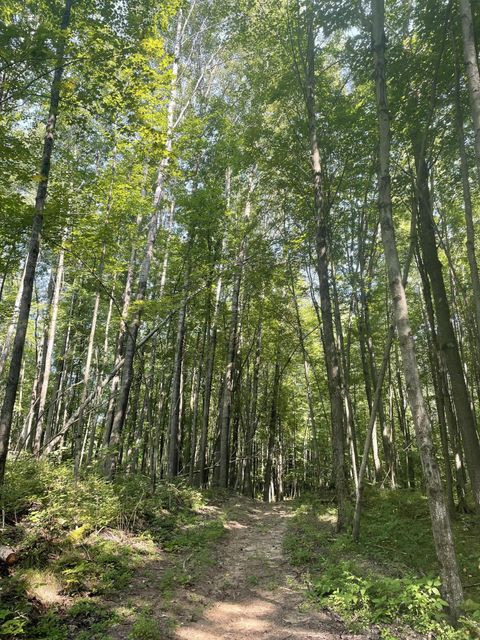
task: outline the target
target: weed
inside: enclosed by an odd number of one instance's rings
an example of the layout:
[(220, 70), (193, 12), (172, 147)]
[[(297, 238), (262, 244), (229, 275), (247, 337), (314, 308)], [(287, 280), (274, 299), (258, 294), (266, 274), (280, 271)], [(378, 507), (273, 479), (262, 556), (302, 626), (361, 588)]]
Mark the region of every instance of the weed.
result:
[[(371, 492), (367, 498), (362, 521), (362, 541), (357, 545), (352, 542), (350, 534), (334, 535), (333, 522), (334, 512), (314, 500), (306, 500), (298, 506), (285, 540), (285, 548), (292, 564), (309, 569), (305, 576), (312, 600), (337, 612), (355, 629), (364, 629), (374, 624), (380, 624), (384, 640), (400, 637), (392, 626), (397, 621), (423, 634), (432, 635), (439, 640), (465, 640), (480, 634), (480, 606), (475, 599), (467, 600), (465, 616), (459, 629), (455, 630), (448, 625), (444, 614), (446, 604), (442, 598), (439, 579), (435, 575), (437, 568), (426, 501), (420, 494), (406, 491)], [(473, 581), (478, 577), (479, 569), (476, 563), (480, 550), (480, 541), (473, 537), (470, 525), (472, 516), (468, 516), (454, 525), (460, 560), (466, 575)]]
[(151, 617), (151, 612), (147, 611), (144, 611), (135, 622), (129, 635), (129, 640), (162, 640), (162, 635), (157, 621)]
[[(3, 511), (7, 525), (2, 534), (2, 540), (16, 545), (21, 559), (14, 575), (0, 578), (0, 638), (66, 640), (74, 628), (76, 640), (103, 640), (112, 624), (112, 615), (98, 604), (98, 598), (105, 594), (127, 588), (134, 572), (156, 552), (155, 543), (160, 543), (171, 555), (170, 567), (161, 577), (159, 583), (165, 599), (170, 598), (176, 586), (188, 584), (198, 576), (202, 568), (213, 563), (213, 547), (225, 531), (220, 517), (206, 520), (198, 511), (204, 500), (201, 493), (185, 486), (167, 483), (159, 485), (153, 494), (149, 478), (118, 476), (114, 482), (107, 482), (94, 469), (87, 469), (76, 482), (68, 465), (57, 465), (25, 457), (8, 464), (6, 485), (10, 490), (0, 495), (0, 507)], [(156, 638), (159, 632), (145, 616), (139, 618), (133, 631), (135, 638)], [(133, 534), (140, 534), (146, 543), (131, 545)], [(111, 535), (100, 535), (99, 529), (112, 528)]]

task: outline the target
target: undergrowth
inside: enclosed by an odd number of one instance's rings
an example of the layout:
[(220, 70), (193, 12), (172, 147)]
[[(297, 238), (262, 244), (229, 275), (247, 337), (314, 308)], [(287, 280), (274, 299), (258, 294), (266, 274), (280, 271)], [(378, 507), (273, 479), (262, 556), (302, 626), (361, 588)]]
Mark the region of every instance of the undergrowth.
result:
[[(3, 527), (0, 531), (0, 544), (12, 545), (17, 551), (19, 562), (8, 575), (0, 575), (0, 639), (85, 640), (107, 640), (109, 628), (115, 623), (115, 614), (102, 604), (102, 597), (127, 589), (135, 571), (157, 557), (157, 544), (170, 555), (170, 560), (160, 581), (160, 592), (167, 601), (176, 586), (194, 580), (203, 566), (212, 562), (212, 546), (225, 533), (220, 512), (206, 518), (200, 511), (205, 499), (199, 491), (176, 484), (160, 483), (153, 492), (149, 479), (140, 476), (120, 477), (109, 483), (93, 470), (87, 470), (77, 482), (73, 479), (71, 465), (55, 465), (26, 458), (8, 466), (3, 493), (0, 497)], [(132, 638), (155, 638), (154, 624), (141, 614), (132, 629)]]
[(480, 538), (478, 534), (478, 517), (462, 514), (454, 523), (454, 531), (465, 592), (465, 614), (456, 630), (447, 623), (432, 539), (428, 509), (425, 499), (419, 492), (370, 490), (367, 494), (362, 520), (361, 540), (359, 544), (353, 543), (350, 533), (338, 535), (334, 533), (335, 511), (311, 497), (299, 502), (284, 544), (292, 564), (304, 568), (310, 596), (313, 601), (336, 612), (345, 619), (353, 630), (362, 630), (378, 625), (382, 638), (386, 640), (406, 638), (409, 628), (425, 637), (441, 640), (468, 640), (480, 637)]

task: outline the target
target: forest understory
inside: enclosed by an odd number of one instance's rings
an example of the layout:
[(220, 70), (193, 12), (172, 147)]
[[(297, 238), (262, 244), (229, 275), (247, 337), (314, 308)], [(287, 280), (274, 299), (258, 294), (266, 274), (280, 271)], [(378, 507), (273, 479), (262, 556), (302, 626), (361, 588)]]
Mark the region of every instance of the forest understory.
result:
[[(53, 640), (288, 640), (330, 640), (452, 638), (476, 638), (476, 618), (465, 616), (457, 632), (447, 625), (429, 530), (428, 509), (417, 492), (375, 491), (368, 496), (365, 515), (365, 542), (354, 544), (349, 536), (335, 532), (335, 508), (332, 493), (272, 504), (223, 493), (201, 493), (185, 487), (165, 486), (153, 497), (141, 476), (112, 487), (97, 476), (75, 484), (67, 469), (35, 468), (24, 463), (12, 483), (17, 488), (17, 502), (6, 510), (2, 541), (16, 547), (18, 560), (0, 579), (2, 637)], [(456, 522), (455, 535), (472, 614), (480, 593), (478, 517), (463, 515)]]
[(478, 0), (0, 0), (0, 640), (171, 640), (355, 638), (457, 640), (480, 638), (480, 106), (480, 4)]

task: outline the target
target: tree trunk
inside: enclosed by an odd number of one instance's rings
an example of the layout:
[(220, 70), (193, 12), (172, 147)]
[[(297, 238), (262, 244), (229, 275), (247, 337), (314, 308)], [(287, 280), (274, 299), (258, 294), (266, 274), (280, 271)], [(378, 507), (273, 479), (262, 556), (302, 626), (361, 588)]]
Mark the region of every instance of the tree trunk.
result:
[(475, 37), (472, 12), (470, 0), (459, 0), (459, 5), (461, 26), (463, 42), (464, 60), (465, 68), (468, 84), (474, 131), (474, 146), (479, 183), (480, 181), (480, 75), (476, 48), (475, 43)]
[(51, 369), (54, 344), (56, 336), (56, 329), (61, 289), (63, 284), (64, 264), (64, 249), (62, 248), (60, 252), (55, 279), (54, 291), (51, 306), (51, 311), (50, 320), (46, 336), (45, 353), (42, 364), (41, 381), (39, 384), (38, 405), (34, 428), (32, 435), (34, 453), (38, 456), (40, 452), (43, 440), (44, 430), (44, 426), (46, 422), (45, 409), (49, 382)]
[[(173, 371), (170, 404), (169, 434), (168, 457), (168, 477), (173, 478), (178, 475), (179, 455), (179, 448), (181, 393), (181, 375), (183, 364), (185, 341), (186, 319), (188, 293), (189, 285), (189, 276), (188, 272), (185, 278), (184, 293), (183, 301), (178, 314), (178, 318), (175, 350)], [(187, 265), (187, 272), (189, 268)]]
[(223, 384), (222, 401), (220, 407), (219, 423), (220, 425), (220, 434), (219, 487), (227, 487), (228, 483), (229, 461), (230, 450), (229, 446), (230, 440), (230, 416), (234, 382), (236, 347), (239, 311), (239, 302), (241, 282), (241, 271), (242, 267), (237, 268), (233, 285), (232, 300), (229, 340), (227, 354), (227, 360)]
[(222, 278), (219, 276), (216, 289), (215, 304), (209, 329), (207, 352), (207, 356), (203, 402), (202, 423), (200, 438), (198, 460), (199, 458), (199, 475), (198, 482), (200, 487), (204, 486), (206, 482), (206, 461), (208, 438), (208, 433), (213, 376), (217, 337), (217, 327), (219, 307), (222, 287)]
[(463, 599), (462, 587), (459, 575), (450, 520), (442, 486), (440, 474), (433, 446), (431, 424), (422, 393), (413, 337), (410, 325), (406, 295), (403, 284), (395, 237), (392, 212), (390, 166), (390, 117), (388, 109), (385, 65), (384, 0), (372, 0), (372, 34), (379, 140), (378, 197), (382, 237), (395, 317), (403, 363), (404, 373), (407, 384), (409, 402), (414, 422), (422, 464), (432, 523), (432, 529), (443, 586), (444, 596), (449, 605), (451, 617), (457, 619)]
[[(83, 379), (82, 390), (80, 398), (80, 408), (75, 430), (75, 449), (74, 476), (77, 480), (82, 460), (82, 451), (84, 406), (87, 395), (90, 378), (90, 373), (92, 361), (95, 337), (97, 325), (100, 302), (100, 287), (98, 287), (95, 296), (87, 350)], [(97, 276), (99, 282), (101, 282), (103, 276), (105, 257), (105, 246), (103, 249)]]
[(450, 460), (447, 429), (444, 391), (441, 384), (442, 366), (439, 341), (435, 325), (435, 319), (433, 301), (432, 302), (430, 283), (423, 262), (420, 255), (417, 255), (417, 262), (422, 282), (425, 306), (426, 323), (430, 330), (428, 342), (428, 353), (435, 396), (435, 401), (438, 414), (440, 437), (444, 461), (445, 477), (445, 483), (447, 502), (451, 516), (454, 514), (453, 483)]
[(26, 262), (20, 275), (20, 279), (17, 293), (13, 308), (12, 316), (6, 333), (4, 342), (0, 356), (0, 379), (1, 377), (9, 354), (12, 341), (17, 323), (17, 318), (22, 298), (23, 290), (23, 283), (25, 275)]
[(432, 211), (431, 198), (428, 181), (428, 170), (425, 158), (416, 151), (418, 211), (420, 222), (420, 239), (424, 263), (430, 282), (438, 327), (439, 348), (444, 355), (451, 382), (454, 406), (461, 429), (466, 456), (467, 468), (471, 483), (477, 511), (480, 512), (480, 447), (475, 420), (471, 407), (469, 395), (464, 375), (462, 361), (456, 336), (451, 320), (451, 314), (441, 264), (438, 255)]
[(40, 243), (48, 185), (56, 124), (59, 109), (61, 82), (64, 69), (66, 41), (66, 32), (69, 27), (73, 0), (66, 0), (60, 27), (61, 33), (57, 47), (56, 58), (56, 64), (51, 87), (48, 122), (44, 139), (42, 159), (39, 173), (40, 177), (38, 184), (35, 203), (35, 210), (30, 238), (23, 282), (23, 288), (16, 331), (13, 346), (7, 383), (5, 389), (4, 400), (0, 414), (0, 485), (3, 482), (10, 438), (10, 434), (27, 329)]
[(245, 462), (244, 475), (243, 494), (254, 498), (254, 489), (252, 479), (254, 444), (254, 439), (258, 424), (258, 397), (262, 341), (262, 321), (261, 319), (257, 331), (256, 347), (251, 390), (251, 400), (247, 417), (247, 425), (245, 437)]
[(65, 373), (66, 357), (70, 343), (73, 313), (77, 298), (75, 290), (71, 298), (68, 320), (63, 339), (61, 350), (56, 362), (56, 375), (53, 387), (48, 411), (45, 423), (44, 443), (49, 442), (56, 427), (58, 414), (58, 409), (63, 393), (63, 385), (65, 381)]
[(476, 323), (476, 336), (478, 348), (480, 349), (480, 279), (475, 248), (475, 231), (473, 217), (473, 211), (469, 177), (468, 160), (465, 145), (465, 136), (460, 89), (460, 76), (457, 59), (455, 59), (455, 101), (457, 130), (463, 193), (465, 219), (467, 240), (466, 244), (472, 288), (472, 294)]
[[(242, 239), (235, 267), (235, 272), (232, 293), (232, 302), (230, 322), (229, 340), (227, 354), (227, 360), (223, 384), (223, 391), (219, 417), (220, 433), (220, 453), (218, 482), (220, 487), (227, 487), (228, 483), (230, 448), (230, 416), (234, 384), (240, 305), (240, 295), (243, 272), (243, 265), (246, 253), (245, 238)], [(253, 180), (250, 178), (244, 213), (244, 220), (249, 220), (251, 211), (251, 196), (253, 189)]]
[(271, 489), (273, 464), (274, 448), (276, 436), (276, 431), (278, 414), (277, 407), (279, 391), (281, 372), (280, 366), (278, 360), (276, 361), (273, 381), (272, 394), (270, 416), (268, 428), (268, 438), (264, 476), (263, 499), (265, 502), (269, 502), (272, 494)]
[(311, 7), (307, 31), (307, 75), (306, 102), (310, 143), (315, 209), (317, 227), (316, 244), (321, 313), (324, 342), (324, 353), (326, 365), (331, 409), (333, 460), (335, 471), (335, 484), (338, 514), (337, 519), (337, 530), (341, 531), (347, 526), (347, 493), (344, 451), (344, 429), (342, 393), (339, 366), (339, 360), (335, 340), (329, 276), (329, 252), (327, 228), (327, 206), (323, 193), (321, 157), (317, 139), (315, 97), (315, 37), (313, 21), (313, 7)]
[(203, 373), (206, 343), (208, 328), (208, 324), (205, 322), (201, 344), (201, 349), (197, 365), (194, 369), (192, 379), (191, 402), (190, 408), (191, 414), (190, 452), (189, 473), (189, 481), (192, 486), (194, 485), (194, 477), (197, 460), (197, 432), (198, 418), (200, 403), (200, 396)]

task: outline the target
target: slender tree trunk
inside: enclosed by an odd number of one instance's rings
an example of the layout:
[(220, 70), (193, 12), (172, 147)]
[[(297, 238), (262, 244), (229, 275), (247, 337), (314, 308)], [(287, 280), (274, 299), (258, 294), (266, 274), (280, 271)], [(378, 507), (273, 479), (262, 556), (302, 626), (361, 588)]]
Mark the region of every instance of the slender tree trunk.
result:
[(460, 426), (465, 449), (467, 466), (477, 510), (480, 512), (480, 447), (474, 415), (472, 410), (457, 339), (451, 320), (451, 314), (442, 269), (437, 250), (430, 192), (428, 182), (428, 170), (425, 158), (416, 154), (418, 209), (420, 224), (420, 238), (424, 264), (430, 281), (438, 327), (439, 348), (444, 355), (451, 382), (454, 405)]
[(345, 345), (340, 305), (336, 283), (336, 273), (333, 264), (331, 266), (332, 278), (333, 310), (337, 341), (337, 350), (340, 366), (340, 378), (342, 385), (342, 400), (344, 408), (344, 421), (347, 443), (347, 447), (350, 453), (351, 467), (351, 473), (356, 489), (358, 484), (358, 454), (356, 438), (356, 432), (355, 417), (350, 393), (347, 356), (348, 349)]
[[(188, 272), (185, 278), (184, 293), (184, 298), (178, 314), (178, 318), (175, 350), (170, 403), (169, 435), (168, 456), (168, 477), (173, 478), (178, 475), (179, 467), (179, 443), (182, 395), (181, 390), (182, 369), (183, 365), (185, 342), (186, 319), (189, 282), (189, 276)], [(187, 271), (190, 269), (187, 265)]]
[(476, 337), (479, 349), (480, 347), (480, 279), (475, 248), (475, 231), (474, 227), (472, 202), (469, 177), (468, 162), (465, 144), (465, 136), (460, 89), (460, 76), (457, 59), (455, 59), (455, 99), (457, 130), (460, 160), (466, 229), (467, 240), (466, 244), (472, 288), (472, 294), (476, 323)]
[(252, 477), (254, 446), (254, 439), (258, 424), (258, 397), (262, 341), (262, 322), (261, 319), (257, 332), (256, 348), (252, 381), (251, 396), (251, 401), (247, 418), (247, 425), (245, 437), (245, 460), (244, 477), (243, 494), (253, 498), (254, 496)]
[(47, 353), (49, 342), (49, 334), (50, 324), (49, 319), (52, 314), (52, 310), (55, 287), (55, 280), (54, 269), (52, 266), (50, 274), (49, 283), (47, 289), (47, 302), (43, 325), (43, 339), (41, 349), (37, 351), (37, 371), (35, 389), (33, 395), (36, 400), (32, 403), (29, 421), (29, 431), (25, 434), (26, 440), (26, 447), (29, 452), (33, 453), (35, 444), (39, 415), (39, 405), (41, 400), (44, 378), (47, 365)]
[(180, 9), (178, 16), (172, 70), (172, 75), (169, 100), (167, 112), (167, 125), (165, 154), (160, 164), (153, 204), (153, 212), (149, 219), (147, 237), (142, 265), (139, 274), (136, 297), (138, 308), (130, 324), (127, 336), (123, 367), (112, 425), (108, 449), (104, 464), (105, 476), (112, 479), (118, 458), (120, 443), (127, 410), (129, 397), (133, 376), (133, 367), (138, 333), (142, 316), (141, 303), (145, 300), (156, 237), (161, 206), (164, 195), (164, 185), (173, 145), (173, 136), (174, 118), (177, 100), (178, 69), (182, 34), (182, 12)]
[(403, 385), (403, 381), (400, 369), (398, 347), (395, 350), (395, 365), (397, 373), (397, 385), (396, 389), (398, 392), (398, 414), (399, 422), (404, 438), (405, 454), (405, 458), (407, 470), (407, 486), (411, 489), (415, 489), (415, 468), (414, 457), (412, 451), (412, 443), (410, 427), (407, 417), (407, 399), (406, 401)]
[[(229, 340), (227, 354), (227, 360), (223, 384), (223, 391), (219, 417), (220, 433), (220, 453), (218, 482), (221, 487), (228, 487), (230, 448), (230, 417), (234, 384), (240, 307), (240, 295), (246, 249), (245, 238), (242, 238), (235, 269), (232, 293), (232, 302), (230, 322)], [(244, 213), (244, 220), (249, 221), (251, 210), (251, 197), (253, 190), (253, 180), (250, 178)]]
[(10, 351), (12, 340), (14, 336), (17, 323), (18, 312), (19, 312), (23, 291), (23, 283), (25, 275), (26, 262), (21, 273), (16, 297), (13, 308), (11, 320), (7, 329), (4, 342), (0, 356), (0, 377), (2, 376)]
[[(372, 414), (373, 402), (372, 384), (375, 391), (377, 383), (373, 384), (372, 375), (372, 371), (370, 355), (367, 348), (366, 326), (364, 316), (365, 311), (361, 309), (359, 315), (359, 339), (363, 373), (369, 413)], [(378, 411), (375, 411), (375, 418), (372, 429), (371, 443), (371, 447), (373, 458), (375, 482), (381, 482), (381, 465), (378, 451), (377, 428), (377, 418)]]
[(238, 325), (239, 311), (239, 301), (241, 282), (241, 271), (242, 267), (237, 268), (233, 286), (229, 341), (227, 353), (227, 361), (223, 384), (222, 403), (221, 401), (219, 418), (220, 430), (220, 435), (219, 486), (226, 487), (228, 482), (230, 447), (230, 416), (234, 383), (236, 347)]
[(271, 490), (273, 465), (274, 449), (278, 416), (277, 406), (281, 374), (280, 364), (279, 366), (278, 358), (275, 367), (272, 391), (270, 417), (268, 427), (268, 437), (266, 457), (264, 476), (263, 499), (265, 502), (269, 502), (272, 494)]
[(76, 293), (73, 292), (71, 300), (67, 323), (63, 337), (62, 345), (55, 365), (56, 374), (47, 415), (45, 421), (44, 441), (48, 442), (51, 438), (52, 433), (56, 426), (58, 413), (58, 409), (61, 399), (63, 388), (63, 383), (65, 379), (65, 361), (70, 342), (72, 317), (76, 301)]
[(59, 109), (61, 82), (64, 69), (66, 41), (66, 32), (69, 26), (73, 0), (66, 0), (60, 27), (61, 33), (57, 47), (56, 64), (51, 87), (49, 113), (45, 136), (35, 203), (35, 209), (23, 282), (23, 288), (15, 337), (12, 352), (9, 371), (2, 408), (0, 414), (0, 485), (3, 481), (10, 438), (10, 434), (27, 329), (42, 230), (43, 226), (44, 211), (47, 194), (56, 123)]
[(313, 178), (315, 213), (317, 225), (316, 244), (322, 326), (324, 339), (324, 351), (327, 373), (331, 409), (333, 460), (335, 472), (335, 484), (338, 514), (337, 519), (337, 530), (341, 531), (347, 526), (347, 491), (344, 452), (344, 427), (342, 393), (338, 355), (335, 340), (329, 276), (329, 253), (326, 213), (327, 205), (323, 193), (321, 157), (317, 139), (315, 97), (315, 37), (313, 21), (313, 7), (311, 7), (309, 21), (307, 28), (307, 77), (306, 98)]
[(206, 460), (208, 440), (208, 432), (212, 389), (213, 375), (217, 338), (217, 327), (219, 306), (222, 288), (222, 279), (220, 275), (217, 282), (215, 301), (211, 324), (209, 328), (207, 351), (207, 356), (203, 402), (202, 423), (200, 438), (198, 460), (199, 458), (199, 486), (204, 486), (206, 482)]
[(381, 367), (377, 379), (374, 396), (370, 413), (369, 423), (367, 429), (362, 459), (359, 471), (358, 481), (356, 495), (356, 500), (353, 524), (353, 530), (352, 535), (355, 542), (359, 542), (361, 513), (364, 489), (364, 481), (367, 468), (369, 453), (372, 442), (372, 437), (379, 405), (381, 401), (381, 396), (382, 388), (388, 364), (394, 336), (394, 330), (392, 326), (387, 337)]
[(474, 131), (474, 145), (479, 183), (480, 181), (480, 75), (476, 47), (472, 11), (470, 0), (459, 0), (459, 6), (461, 26), (463, 42), (464, 60), (465, 68), (468, 84)]
[(450, 520), (442, 486), (440, 474), (433, 446), (431, 425), (422, 392), (413, 337), (410, 325), (407, 302), (396, 245), (392, 212), (390, 166), (390, 117), (388, 109), (385, 64), (385, 38), (384, 25), (385, 13), (384, 0), (372, 0), (372, 35), (375, 76), (379, 142), (378, 193), (382, 237), (395, 317), (403, 363), (404, 373), (407, 384), (409, 402), (414, 422), (422, 464), (432, 523), (432, 529), (441, 575), (445, 599), (448, 603), (453, 620), (458, 617), (463, 599), (463, 593), (457, 563)]
[(198, 418), (200, 403), (200, 396), (203, 373), (205, 353), (206, 342), (209, 324), (205, 323), (203, 332), (201, 349), (198, 364), (194, 371), (192, 378), (191, 418), (190, 451), (189, 481), (192, 486), (194, 485), (194, 476), (197, 462)]
[(440, 437), (444, 462), (446, 496), (450, 514), (454, 516), (453, 480), (451, 469), (446, 419), (445, 398), (441, 383), (442, 367), (439, 342), (435, 324), (435, 319), (434, 308), (431, 294), (430, 283), (422, 260), (420, 255), (417, 255), (417, 262), (421, 276), (425, 305), (426, 324), (430, 329), (430, 334), (428, 342), (428, 352), (435, 396), (435, 401), (438, 414)]
[(290, 274), (292, 293), (292, 297), (294, 305), (298, 337), (302, 354), (304, 375), (310, 423), (312, 431), (314, 454), (314, 466), (318, 479), (320, 476), (320, 469), (319, 452), (317, 428), (312, 390), (310, 382), (308, 359), (303, 331), (296, 294), (293, 274), (290, 268)]
[(64, 249), (62, 248), (60, 252), (55, 279), (53, 297), (51, 305), (51, 311), (50, 320), (46, 336), (45, 353), (44, 361), (42, 364), (41, 383), (39, 385), (39, 396), (36, 423), (34, 430), (35, 438), (33, 444), (34, 453), (38, 456), (40, 452), (43, 440), (44, 430), (44, 426), (46, 422), (45, 409), (51, 369), (54, 344), (56, 336), (56, 330), (61, 289), (63, 284), (64, 264)]
[[(117, 368), (125, 353), (126, 338), (128, 326), (128, 315), (130, 307), (132, 292), (132, 283), (134, 271), (136, 255), (136, 249), (132, 248), (124, 286), (121, 318), (119, 331), (117, 336), (116, 353), (114, 367)], [(113, 421), (117, 394), (121, 376), (121, 370), (119, 369), (112, 378), (110, 390), (110, 398), (105, 418), (105, 422), (103, 436), (103, 447), (109, 447)], [(140, 219), (137, 219), (137, 229), (140, 224)]]
[[(100, 295), (100, 287), (98, 287), (95, 296), (86, 357), (84, 368), (83, 380), (78, 419), (75, 428), (75, 447), (74, 478), (78, 478), (81, 462), (82, 443), (84, 432), (83, 426), (84, 416), (84, 406), (87, 395), (90, 379), (90, 375), (98, 317), (101, 296)], [(101, 282), (103, 277), (105, 257), (105, 249), (104, 247), (98, 271), (97, 278)]]

